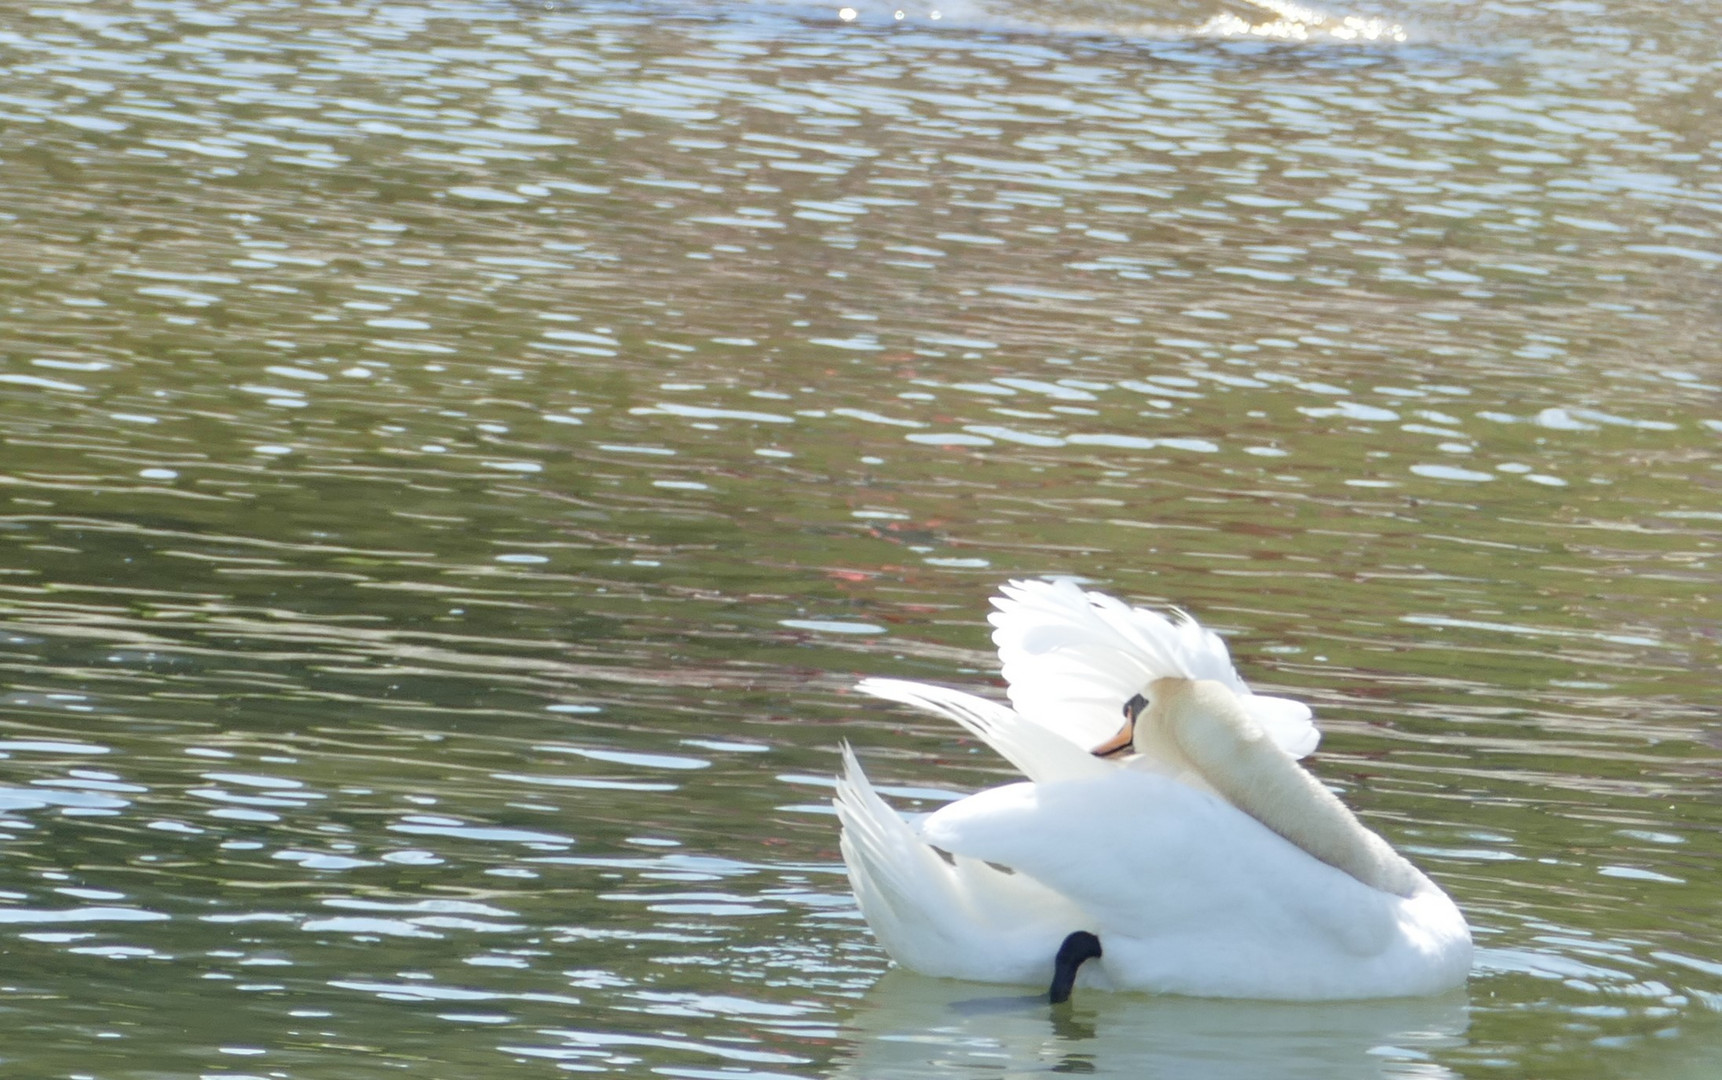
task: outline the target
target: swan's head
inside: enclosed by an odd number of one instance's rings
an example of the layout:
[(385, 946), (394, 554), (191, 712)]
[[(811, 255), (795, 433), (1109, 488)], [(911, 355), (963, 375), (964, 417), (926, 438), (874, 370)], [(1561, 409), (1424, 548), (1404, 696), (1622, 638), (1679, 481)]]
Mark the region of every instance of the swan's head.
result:
[(1154, 754), (1156, 745), (1164, 742), (1155, 729), (1164, 725), (1164, 713), (1173, 700), (1183, 698), (1196, 687), (1208, 688), (1195, 696), (1204, 703), (1196, 708), (1233, 717), (1232, 721), (1260, 731), (1294, 758), (1304, 757), (1315, 749), (1320, 738), (1307, 705), (1290, 699), (1255, 694), (1213, 681), (1171, 676), (1154, 679), (1122, 705), (1123, 724), (1115, 735), (1091, 750), (1096, 756), (1112, 758), (1132, 752)]
[(1137, 745), (1138, 719), (1151, 702), (1155, 685), (1165, 680), (1156, 680), (1124, 703), (1122, 708), (1123, 724), (1116, 734), (1092, 750), (1093, 755), (1101, 757), (1117, 757), (1132, 752), (1141, 752), (1141, 747)]

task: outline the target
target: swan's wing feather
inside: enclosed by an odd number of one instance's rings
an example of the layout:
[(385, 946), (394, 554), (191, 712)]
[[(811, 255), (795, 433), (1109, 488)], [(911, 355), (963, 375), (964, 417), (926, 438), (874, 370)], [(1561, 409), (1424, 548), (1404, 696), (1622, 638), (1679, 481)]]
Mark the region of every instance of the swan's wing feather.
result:
[(1236, 672), (1223, 639), (1180, 611), (1169, 617), (1097, 593), (1084, 591), (1070, 581), (1017, 580), (1007, 583), (993, 602), (996, 609), (989, 617), (1012, 704), (1023, 717), (1085, 747), (1096, 746), (1118, 731), (1122, 705), (1155, 678), (1170, 677), (1221, 681), (1244, 699), (1244, 706), (1280, 746), (1299, 758), (1313, 750), (1320, 738), (1307, 707), (1292, 700), (1252, 694)]
[(1388, 895), (1319, 862), (1224, 801), (1165, 777), (1119, 768), (1101, 782), (993, 788), (935, 811), (922, 825), (923, 839), (957, 855), (1011, 866), (1090, 913), (1103, 940), (1109, 932), (1150, 939), (1208, 932), (1239, 919), (1256, 933), (1269, 923), (1294, 936), (1318, 936), (1367, 944), (1381, 936)]
[(1080, 589), (1070, 582), (1016, 581), (1007, 584), (993, 601), (996, 611), (989, 617), (1012, 704), (1023, 717), (1088, 748), (1098, 745), (1119, 730), (1122, 706), (1151, 679), (1156, 656), (1143, 650), (1112, 623), (1099, 617)]
[(1274, 742), (1294, 758), (1303, 758), (1315, 750), (1319, 744), (1320, 732), (1314, 725), (1310, 708), (1302, 702), (1269, 695), (1260, 695), (1247, 692), (1239, 696), (1239, 703), (1252, 719), (1256, 721)]
[[(1073, 901), (1099, 921), (1091, 928), (1105, 937), (1109, 931), (1152, 936), (1169, 929), (1160, 923), (1190, 890), (1189, 868), (1229, 846), (1227, 830), (1215, 826), (1233, 812), (1224, 803), (1168, 778), (1116, 768), (1103, 780), (1080, 785), (1016, 785), (988, 790), (935, 811), (922, 826), (922, 835), (931, 843), (957, 854), (1010, 866)], [(1138, 919), (1146, 912), (1159, 917), (1144, 925)], [(1195, 898), (1210, 903), (1223, 892)]]
[(958, 690), (910, 681), (870, 677), (857, 684), (857, 689), (874, 696), (929, 711), (953, 720), (991, 747), (1030, 779), (1039, 782), (1074, 779), (1104, 774), (1112, 766), (1054, 730), (1027, 721), (1011, 708)]
[(1462, 982), (1470, 965), (1471, 943), (1462, 914), (1429, 882), (1410, 900), (1376, 889), (1321, 861), (1223, 799), (1162, 775), (1120, 767), (1101, 780), (1076, 784), (1014, 785), (991, 789), (938, 809), (921, 825), (920, 836), (955, 855), (1009, 866), (1067, 900), (1086, 917), (1078, 925), (1101, 936), (1107, 963), (1125, 985), (1160, 992), (1210, 996), (1309, 999), (1391, 996), (1437, 992)]

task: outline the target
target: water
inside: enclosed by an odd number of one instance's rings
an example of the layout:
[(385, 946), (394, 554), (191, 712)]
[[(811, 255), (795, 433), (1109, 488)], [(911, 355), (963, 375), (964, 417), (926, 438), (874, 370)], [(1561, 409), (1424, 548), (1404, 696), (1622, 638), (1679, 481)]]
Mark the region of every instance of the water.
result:
[[(10, 7), (0, 18), (0, 663), (6, 709), (0, 717), (0, 1072), (29, 1077), (778, 1076), (1100, 1075), (1707, 1077), (1722, 1046), (1717, 587), (1722, 372), (1717, 365), (1719, 15), (1711, 5), (1471, 2), (1327, 9), (1203, 0), (922, 5), (728, 4), (106, 0)], [(849, 694), (862, 674), (989, 684), (984, 601), (1006, 577), (1070, 573), (1137, 600), (1179, 603), (1227, 633), (1247, 679), (1313, 702), (1327, 736), (1314, 767), (1467, 909), (1481, 949), (1469, 990), (1452, 998), (1330, 1008), (1091, 995), (1057, 1022), (1013, 991), (890, 975), (847, 896), (826, 799), (842, 738), (905, 806), (928, 806), (1008, 775), (957, 731)]]

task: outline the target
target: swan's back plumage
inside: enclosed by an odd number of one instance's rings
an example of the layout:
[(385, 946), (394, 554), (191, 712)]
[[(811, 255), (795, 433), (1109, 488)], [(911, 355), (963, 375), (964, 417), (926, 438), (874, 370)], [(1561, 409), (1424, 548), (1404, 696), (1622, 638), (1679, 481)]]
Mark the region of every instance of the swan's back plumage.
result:
[(1017, 784), (988, 789), (935, 811), (920, 826), (922, 839), (958, 855), (1010, 866), (1072, 901), (1085, 921), (1070, 926), (1097, 932), (1105, 950), (1104, 969), (1112, 986), (1194, 995), (1302, 999), (1345, 999), (1439, 992), (1462, 981), (1471, 961), (1468, 932), (1450, 901), (1426, 879), (1414, 895), (1403, 898), (1365, 885), (1347, 873), (1311, 859), (1305, 852), (1219, 798), (1159, 774), (1123, 768), (1089, 783)]

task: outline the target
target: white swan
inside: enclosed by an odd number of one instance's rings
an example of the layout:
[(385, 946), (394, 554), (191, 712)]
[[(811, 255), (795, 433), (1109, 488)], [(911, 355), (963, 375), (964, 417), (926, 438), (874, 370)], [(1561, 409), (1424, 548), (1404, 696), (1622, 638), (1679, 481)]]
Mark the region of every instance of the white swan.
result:
[(1464, 917), (1445, 893), (1360, 821), (1295, 760), (1313, 750), (1319, 737), (1303, 704), (1251, 693), (1232, 667), (1224, 642), (1185, 615), (1171, 619), (1062, 582), (1016, 581), (1004, 586), (991, 619), (1013, 708), (954, 690), (899, 680), (865, 679), (859, 690), (953, 718), (1030, 778), (957, 800), (930, 814), (905, 820), (878, 797), (847, 744), (835, 804), (842, 828), (841, 848), (862, 914), (896, 963), (926, 974), (1002, 983), (1051, 983), (1053, 1001), (1068, 995), (1073, 975), (1084, 985), (1200, 996), (1316, 1000), (1432, 994), (1463, 983), (1473, 947)]

